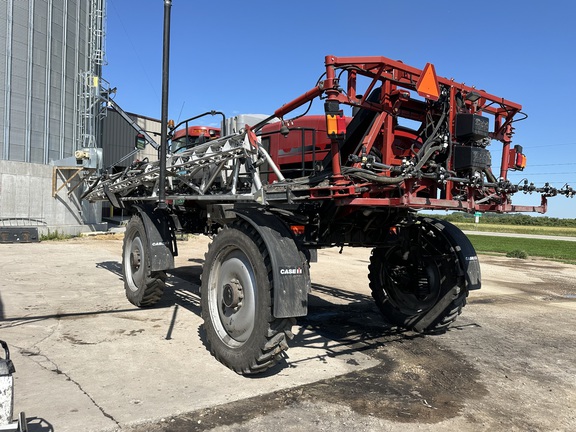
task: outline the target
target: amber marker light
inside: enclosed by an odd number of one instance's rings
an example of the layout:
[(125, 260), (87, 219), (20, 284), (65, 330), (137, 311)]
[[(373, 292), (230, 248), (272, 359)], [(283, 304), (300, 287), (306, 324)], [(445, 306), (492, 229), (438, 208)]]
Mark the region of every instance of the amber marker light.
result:
[(290, 225), (290, 229), (294, 235), (303, 235), (305, 232), (305, 226), (303, 225)]

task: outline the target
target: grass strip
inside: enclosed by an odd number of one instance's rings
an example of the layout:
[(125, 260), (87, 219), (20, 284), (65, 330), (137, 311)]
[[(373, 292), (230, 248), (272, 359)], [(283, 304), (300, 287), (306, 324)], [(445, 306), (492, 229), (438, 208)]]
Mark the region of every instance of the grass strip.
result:
[(531, 234), (565, 236), (569, 236), (576, 237), (576, 228), (564, 227), (542, 226), (528, 226), (512, 225), (492, 224), (478, 223), (480, 224), (470, 223), (461, 223), (459, 222), (454, 224), (463, 230), (469, 231), (490, 232), (504, 232), (508, 233)]
[(506, 254), (515, 251), (525, 251), (529, 256), (546, 258), (576, 264), (576, 242), (558, 240), (536, 239), (526, 239), (522, 238), (476, 235), (470, 234), (468, 237), (473, 245), (477, 252), (493, 252)]

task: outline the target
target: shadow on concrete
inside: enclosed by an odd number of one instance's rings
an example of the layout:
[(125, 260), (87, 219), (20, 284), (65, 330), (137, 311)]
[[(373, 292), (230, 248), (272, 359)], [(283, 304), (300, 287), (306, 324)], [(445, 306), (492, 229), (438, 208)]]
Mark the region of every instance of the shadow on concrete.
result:
[(96, 268), (101, 268), (107, 270), (116, 275), (120, 278), (122, 279), (123, 278), (122, 271), (122, 265), (120, 262), (116, 261), (103, 261), (105, 262), (96, 263)]
[(308, 315), (297, 319), (300, 329), (289, 345), (309, 348), (322, 352), (314, 358), (336, 357), (350, 354), (354, 352), (370, 350), (383, 346), (388, 343), (423, 337), (410, 331), (398, 328), (384, 321), (371, 296), (347, 291), (318, 284), (312, 284), (312, 292), (309, 296), (309, 302)]
[(55, 430), (53, 426), (45, 419), (37, 417), (27, 417), (27, 422), (28, 432), (54, 432)]
[[(169, 277), (167, 281), (167, 286), (164, 295), (154, 308), (170, 308), (175, 305), (180, 306), (200, 316), (200, 295), (199, 288), (200, 282), (201, 266), (190, 266), (171, 270), (168, 274), (175, 277)], [(135, 307), (120, 309), (112, 309), (93, 311), (63, 312), (41, 315), (34, 315), (21, 317), (5, 318), (2, 303), (0, 298), (0, 316), (6, 327), (12, 327), (44, 320), (49, 319), (56, 319), (80, 317), (131, 312), (140, 312), (145, 313), (147, 308), (139, 308)], [(107, 270), (116, 275), (122, 280), (122, 267), (120, 262), (116, 261), (106, 261), (104, 262), (96, 263), (96, 267)], [(173, 322), (174, 320), (177, 312), (173, 312)]]
[(42, 315), (26, 316), (22, 317), (6, 318), (2, 321), (8, 325), (0, 324), (0, 328), (7, 327), (13, 327), (21, 325), (28, 324), (49, 319), (57, 319), (79, 317), (84, 317), (97, 315), (122, 313), (131, 312), (145, 312), (145, 309), (141, 309), (135, 307), (128, 309), (112, 309), (96, 311), (71, 312), (67, 313), (66, 312)]
[[(391, 342), (413, 339), (421, 336), (408, 331), (400, 330), (386, 323), (381, 316), (371, 296), (313, 283), (309, 301), (308, 316), (297, 318), (298, 330), (289, 346), (310, 348), (314, 354), (301, 362), (314, 358), (337, 357), (359, 351), (370, 350)], [(196, 265), (183, 266), (167, 271), (168, 276), (164, 294), (160, 300), (153, 308), (172, 308), (172, 315), (165, 339), (171, 339), (173, 330), (177, 322), (179, 313), (184, 309), (201, 317), (200, 289), (203, 260), (191, 259)], [(146, 308), (132, 308), (83, 312), (61, 313), (7, 319), (8, 326), (13, 326), (53, 318), (79, 317), (103, 314), (113, 314), (131, 312), (146, 313)], [(122, 278), (122, 267), (119, 261), (106, 261), (95, 264), (100, 268), (105, 269)], [(286, 367), (296, 367), (295, 361), (289, 364), (284, 360), (263, 374), (258, 374), (253, 378), (263, 378), (274, 375)], [(203, 326), (199, 326), (199, 333), (202, 343), (208, 347)]]
[[(166, 271), (168, 278), (166, 282), (166, 288), (162, 297), (154, 308), (171, 307), (175, 305), (180, 306), (200, 316), (200, 276), (202, 272), (202, 265), (192, 265), (180, 267)], [(123, 281), (122, 264), (117, 261), (106, 261), (95, 264), (97, 268), (101, 268), (107, 270), (116, 275)], [(194, 262), (203, 263), (203, 260), (191, 259), (189, 261)]]
[[(83, 223), (82, 217), (80, 216), (81, 206), (78, 201), (74, 202), (75, 206), (73, 207), (70, 203), (73, 201), (67, 201), (58, 195), (55, 195), (54, 198), (59, 201), (61, 205), (65, 206), (69, 214), (73, 216), (77, 224), (82, 225)], [(74, 196), (75, 195), (70, 195), (71, 200)]]
[(186, 309), (200, 317), (200, 277), (202, 270), (202, 265), (194, 265), (180, 267), (167, 271), (169, 277), (167, 281), (167, 288), (162, 298), (157, 306), (168, 306), (177, 305)]
[[(307, 347), (314, 354), (305, 359), (287, 362), (285, 358), (275, 366), (264, 372), (250, 377), (256, 379), (269, 377), (277, 374), (287, 367), (297, 367), (297, 363), (307, 361), (313, 358), (337, 357), (359, 351), (371, 350), (391, 342), (408, 340), (423, 337), (415, 333), (394, 327), (384, 321), (371, 296), (313, 283), (309, 301), (308, 315), (297, 319), (298, 331), (289, 343), (290, 347)], [(171, 339), (171, 330), (176, 322), (180, 307), (201, 316), (200, 297), (200, 286), (203, 260), (189, 260), (199, 264), (176, 268), (169, 271), (168, 285), (163, 297), (157, 305), (161, 307), (174, 307), (172, 319), (166, 337)], [(205, 331), (201, 325), (198, 330), (201, 341), (208, 348)]]

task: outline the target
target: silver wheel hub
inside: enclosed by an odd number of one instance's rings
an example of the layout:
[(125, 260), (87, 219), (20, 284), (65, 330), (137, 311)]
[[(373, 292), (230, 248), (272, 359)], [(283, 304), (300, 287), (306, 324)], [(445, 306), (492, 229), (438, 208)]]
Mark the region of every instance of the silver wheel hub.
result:
[(242, 300), (244, 296), (242, 286), (237, 279), (233, 279), (224, 285), (223, 289), (223, 293), (222, 300), (225, 307), (230, 308), (236, 309), (242, 306)]
[(136, 292), (145, 282), (145, 267), (144, 263), (145, 259), (145, 253), (143, 244), (141, 239), (137, 234), (131, 240), (124, 252), (124, 264), (125, 276), (128, 287), (131, 291)]
[(224, 249), (218, 256), (211, 276), (209, 296), (210, 311), (216, 332), (223, 342), (232, 347), (237, 347), (246, 342), (252, 333), (254, 327), (256, 314), (256, 277), (252, 266), (248, 258), (241, 250), (232, 247)]
[(130, 263), (131, 265), (133, 270), (137, 271), (139, 268), (141, 264), (141, 254), (139, 249), (137, 248), (133, 248), (130, 254)]

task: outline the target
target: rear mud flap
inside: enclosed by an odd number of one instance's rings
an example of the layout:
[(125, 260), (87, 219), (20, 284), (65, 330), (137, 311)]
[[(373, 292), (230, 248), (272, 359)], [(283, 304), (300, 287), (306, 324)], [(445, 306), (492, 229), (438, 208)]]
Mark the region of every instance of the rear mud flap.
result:
[(273, 313), (276, 318), (284, 318), (302, 316), (307, 315), (308, 295), (311, 287), (309, 269), (305, 258), (298, 248), (289, 230), (284, 223), (272, 214), (252, 209), (235, 209), (236, 214), (255, 228), (262, 238), (270, 255), (273, 270), (274, 292), (274, 303)]
[(150, 253), (150, 271), (161, 271), (174, 268), (174, 256), (178, 255), (174, 226), (171, 218), (166, 212), (149, 207), (139, 206), (134, 206), (134, 208), (143, 220)]
[(465, 277), (466, 283), (467, 290), (476, 290), (481, 288), (481, 275), (480, 264), (475, 250), (467, 236), (457, 227), (447, 222), (439, 220), (426, 218), (422, 221), (433, 225), (444, 236), (452, 247), (458, 259), (459, 267)]

